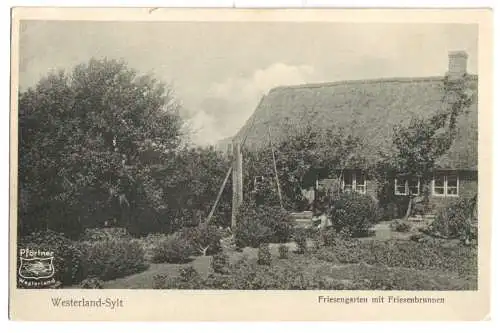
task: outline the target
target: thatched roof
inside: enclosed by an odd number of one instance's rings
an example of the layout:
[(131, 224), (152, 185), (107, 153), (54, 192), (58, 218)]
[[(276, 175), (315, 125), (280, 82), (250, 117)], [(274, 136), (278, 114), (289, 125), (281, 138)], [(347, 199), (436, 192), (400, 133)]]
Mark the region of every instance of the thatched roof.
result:
[[(429, 117), (444, 107), (444, 77), (425, 77), (423, 78), (398, 78), (350, 81), (277, 87), (264, 96), (253, 114), (236, 136), (240, 139), (247, 135), (246, 146), (257, 148), (268, 144), (268, 127), (270, 128), (274, 141), (284, 140), (286, 136), (284, 124), (288, 123), (299, 126), (308, 122), (319, 128), (343, 128), (345, 132), (350, 132), (363, 138), (365, 155), (368, 159), (377, 157), (380, 150), (391, 149), (393, 126), (400, 124), (408, 124), (412, 117)], [(477, 102), (477, 76), (469, 75), (466, 78), (467, 85), (473, 96), (473, 102), (469, 112), (459, 117), (457, 138), (449, 151), (438, 163), (441, 168), (477, 170), (478, 117)]]

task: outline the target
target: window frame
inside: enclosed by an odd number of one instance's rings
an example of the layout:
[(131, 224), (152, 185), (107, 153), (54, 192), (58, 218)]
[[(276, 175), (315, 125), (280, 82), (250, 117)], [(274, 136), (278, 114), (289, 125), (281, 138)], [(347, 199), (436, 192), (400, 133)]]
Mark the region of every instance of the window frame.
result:
[[(433, 175), (432, 186), (432, 195), (438, 197), (459, 197), (459, 190), (460, 186), (459, 173), (457, 172), (454, 172), (450, 173), (445, 173), (435, 174)], [(449, 185), (448, 187), (448, 177), (450, 174), (456, 177), (456, 186), (450, 186), (452, 188), (456, 188), (456, 194), (449, 194), (448, 191)], [(436, 194), (435, 187), (435, 182), (437, 177), (443, 177), (443, 186), (439, 186), (439, 187), (444, 189), (443, 194), (437, 193)]]
[[(349, 184), (351, 191), (361, 194), (366, 194), (367, 184), (366, 177), (361, 170), (360, 172), (359, 170), (360, 177), (363, 181), (362, 185), (358, 184), (357, 181), (357, 171), (349, 171), (352, 180), (352, 184)], [(342, 177), (342, 190), (345, 191), (345, 184), (346, 186), (345, 179), (346, 171), (344, 171)], [(358, 190), (358, 186), (362, 187), (361, 191)]]
[[(404, 182), (405, 192), (403, 193), (398, 191), (398, 177), (394, 177), (394, 194), (398, 196), (406, 196), (410, 195), (410, 188), (409, 183), (410, 179), (406, 177), (399, 177), (400, 181), (404, 180)], [(415, 194), (411, 193), (411, 195), (418, 196), (420, 195), (420, 187), (421, 189), (420, 177), (417, 177), (417, 193)]]

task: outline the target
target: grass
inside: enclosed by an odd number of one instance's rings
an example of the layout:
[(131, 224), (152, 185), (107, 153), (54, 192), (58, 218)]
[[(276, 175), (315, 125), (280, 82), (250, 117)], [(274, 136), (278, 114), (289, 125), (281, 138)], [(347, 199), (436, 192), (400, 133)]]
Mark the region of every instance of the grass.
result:
[(153, 285), (154, 276), (158, 274), (165, 274), (171, 276), (178, 276), (179, 269), (191, 265), (203, 276), (207, 276), (209, 271), (209, 261), (210, 257), (198, 257), (188, 264), (170, 264), (166, 263), (156, 264), (151, 264), (148, 270), (137, 274), (114, 280), (105, 282), (103, 286), (106, 289), (151, 289)]

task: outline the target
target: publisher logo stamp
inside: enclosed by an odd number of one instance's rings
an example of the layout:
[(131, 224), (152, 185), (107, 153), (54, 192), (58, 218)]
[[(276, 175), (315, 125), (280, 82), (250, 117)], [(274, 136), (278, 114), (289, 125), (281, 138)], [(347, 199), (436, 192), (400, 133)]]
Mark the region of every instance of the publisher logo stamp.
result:
[(54, 252), (36, 249), (31, 249), (27, 248), (19, 250), (19, 259), (18, 280), (20, 287), (37, 288), (43, 288), (55, 284), (54, 273), (55, 275), (54, 260)]

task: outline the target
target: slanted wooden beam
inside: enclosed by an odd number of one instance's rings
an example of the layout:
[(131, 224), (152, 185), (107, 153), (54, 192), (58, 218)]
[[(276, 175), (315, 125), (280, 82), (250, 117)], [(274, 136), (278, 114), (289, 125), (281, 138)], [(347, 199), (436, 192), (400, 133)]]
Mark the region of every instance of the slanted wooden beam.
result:
[(268, 126), (268, 132), (270, 144), (272, 152), (273, 163), (275, 178), (277, 186), (277, 190), (280, 204), (281, 208), (283, 208), (283, 202), (282, 198), (280, 185), (276, 162), (274, 148), (271, 135), (270, 129)]
[(206, 220), (206, 222), (208, 225), (215, 211), (219, 201), (227, 182), (232, 171), (232, 167), (230, 167), (227, 172), (224, 180), (223, 183), (220, 188), (218, 194), (210, 212)]

